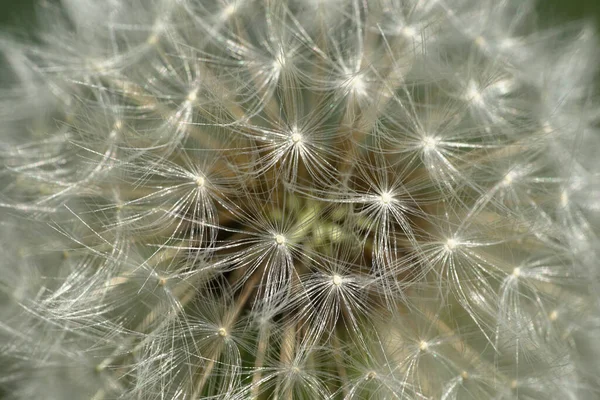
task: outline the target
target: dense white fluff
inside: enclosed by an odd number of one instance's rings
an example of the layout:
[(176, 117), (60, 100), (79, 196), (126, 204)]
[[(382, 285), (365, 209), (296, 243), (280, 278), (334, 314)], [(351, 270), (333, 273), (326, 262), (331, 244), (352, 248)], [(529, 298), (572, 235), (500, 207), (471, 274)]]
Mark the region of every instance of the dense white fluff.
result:
[(600, 397), (600, 240), (600, 134), (596, 79), (597, 39), (593, 27), (580, 23), (549, 29), (539, 28), (531, 0), (65, 0), (41, 2), (35, 41), (0, 36), (0, 397), (12, 400), (33, 399), (244, 399), (591, 400)]

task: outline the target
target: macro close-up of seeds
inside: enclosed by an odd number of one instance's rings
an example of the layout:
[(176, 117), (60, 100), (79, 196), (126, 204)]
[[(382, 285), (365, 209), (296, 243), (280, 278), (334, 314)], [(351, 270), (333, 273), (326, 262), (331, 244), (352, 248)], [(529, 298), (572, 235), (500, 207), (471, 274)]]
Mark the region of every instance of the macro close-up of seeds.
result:
[(533, 0), (48, 0), (37, 2), (34, 29), (0, 34), (0, 399), (275, 400), (311, 399), (504, 400), (592, 400), (600, 398), (600, 121), (598, 81), (598, 32), (591, 19), (545, 25)]

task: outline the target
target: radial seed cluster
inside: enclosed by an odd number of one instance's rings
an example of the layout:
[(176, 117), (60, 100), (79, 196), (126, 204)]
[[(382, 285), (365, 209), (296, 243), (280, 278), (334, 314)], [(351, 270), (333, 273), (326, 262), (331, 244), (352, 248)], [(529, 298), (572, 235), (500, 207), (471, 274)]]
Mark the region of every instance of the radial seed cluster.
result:
[(600, 134), (595, 69), (598, 44), (594, 29), (584, 24), (542, 29), (530, 0), (65, 0), (40, 2), (39, 26), (32, 37), (0, 37), (0, 399), (272, 400), (319, 399), (496, 400), (597, 399), (600, 395), (600, 256)]

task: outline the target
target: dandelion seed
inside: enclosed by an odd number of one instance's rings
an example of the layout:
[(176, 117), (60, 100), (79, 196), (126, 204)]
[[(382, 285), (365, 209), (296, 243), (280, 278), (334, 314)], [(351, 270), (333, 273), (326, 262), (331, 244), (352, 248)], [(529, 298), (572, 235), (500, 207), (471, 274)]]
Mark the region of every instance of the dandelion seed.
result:
[(332, 284), (337, 287), (341, 286), (343, 282), (342, 277), (336, 274), (337, 275), (333, 275), (332, 280)]
[(569, 196), (567, 192), (568, 191), (563, 190), (560, 195), (560, 204), (562, 208), (567, 207), (567, 206), (569, 202)]
[(380, 201), (382, 205), (387, 205), (391, 203), (393, 199), (392, 195), (388, 192), (385, 192), (380, 195)]
[(475, 39), (475, 44), (481, 48), (484, 49), (487, 47), (487, 42), (485, 38), (481, 36), (477, 36)]
[(297, 130), (297, 128), (295, 128), (291, 131), (293, 132), (290, 138), (292, 142), (292, 143), (297, 144), (302, 141), (302, 136)]
[(188, 103), (194, 103), (197, 99), (197, 91), (195, 90), (189, 93), (186, 99)]
[(363, 78), (359, 75), (357, 75), (350, 78), (347, 84), (351, 91), (351, 92), (356, 94), (360, 96), (362, 96), (366, 94), (366, 85)]
[(233, 3), (227, 5), (223, 10), (221, 16), (221, 20), (226, 20), (233, 16), (237, 10), (237, 6), (235, 2), (231, 2)]
[(283, 235), (279, 234), (276, 234), (274, 238), (276, 243), (279, 245), (284, 245), (286, 243), (286, 239)]
[(504, 177), (502, 181), (502, 184), (505, 186), (510, 186), (513, 182), (515, 178), (515, 174), (513, 171), (509, 171)]
[(445, 246), (446, 251), (451, 252), (452, 252), (458, 247), (460, 243), (454, 238), (450, 238), (448, 239), (447, 240)]
[(156, 45), (160, 40), (160, 35), (154, 33), (149, 36), (148, 35), (147, 44), (152, 45)]
[(413, 39), (417, 38), (417, 29), (414, 28), (416, 27), (410, 26), (405, 26), (401, 29), (401, 33), (408, 38)]
[(517, 46), (518, 45), (518, 41), (514, 38), (508, 37), (506, 38), (502, 38), (500, 42), (500, 48), (505, 49), (503, 50), (508, 50)]
[(272, 66), (274, 70), (279, 72), (280, 71), (286, 66), (287, 60), (286, 54), (285, 54), (283, 49), (280, 49), (277, 53), (277, 55), (274, 60)]
[(465, 100), (466, 100), (478, 107), (483, 107), (485, 104), (481, 91), (480, 87), (478, 85), (475, 81), (472, 80), (467, 83), (467, 89), (464, 96)]
[(425, 151), (431, 151), (435, 149), (437, 147), (439, 140), (435, 138), (430, 136), (426, 136), (425, 138), (424, 136), (422, 143), (423, 143), (423, 147)]

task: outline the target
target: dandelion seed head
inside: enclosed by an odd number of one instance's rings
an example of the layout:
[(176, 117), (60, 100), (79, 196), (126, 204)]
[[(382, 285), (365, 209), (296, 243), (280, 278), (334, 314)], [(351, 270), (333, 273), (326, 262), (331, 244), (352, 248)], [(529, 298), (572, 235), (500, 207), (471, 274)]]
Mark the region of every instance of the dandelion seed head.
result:
[(0, 333), (2, 372), (0, 392), (28, 398), (245, 399), (360, 399), (499, 398), (532, 394), (537, 398), (596, 398), (599, 354), (597, 250), (600, 238), (598, 184), (597, 50), (595, 31), (575, 24), (543, 30), (532, 0), (477, 1), (401, 0), (368, 1), (196, 0), (111, 1), (64, 0), (45, 4), (38, 40), (3, 35), (0, 94)]

